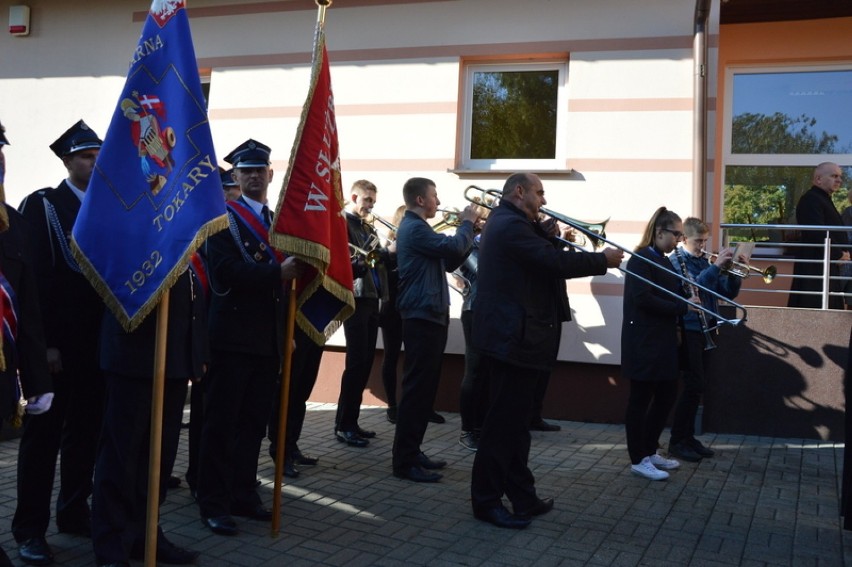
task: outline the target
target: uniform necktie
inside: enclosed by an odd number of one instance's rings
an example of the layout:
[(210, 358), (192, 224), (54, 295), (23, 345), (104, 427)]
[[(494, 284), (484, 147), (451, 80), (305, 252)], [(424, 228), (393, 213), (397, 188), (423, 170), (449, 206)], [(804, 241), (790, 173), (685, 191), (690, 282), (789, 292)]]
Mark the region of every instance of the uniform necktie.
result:
[(267, 226), (271, 226), (271, 219), (272, 221), (271, 213), (267, 205), (262, 206), (261, 215), (262, 216)]

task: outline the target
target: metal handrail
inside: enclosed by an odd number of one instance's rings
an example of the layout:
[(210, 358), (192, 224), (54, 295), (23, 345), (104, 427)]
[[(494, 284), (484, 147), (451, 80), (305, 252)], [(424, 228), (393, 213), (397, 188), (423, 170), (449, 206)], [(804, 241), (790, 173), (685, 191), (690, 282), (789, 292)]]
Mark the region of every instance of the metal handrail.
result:
[[(822, 297), (822, 308), (827, 309), (830, 296), (850, 297), (852, 293), (831, 291), (830, 286), (831, 281), (852, 281), (852, 277), (843, 275), (837, 276), (831, 276), (829, 267), (832, 263), (842, 265), (842, 261), (830, 260), (831, 247), (852, 250), (852, 241), (848, 244), (832, 244), (830, 232), (847, 232), (852, 238), (852, 226), (780, 224), (741, 224), (723, 223), (719, 226), (723, 232), (729, 230), (773, 231), (792, 230), (803, 232), (825, 232), (825, 239), (821, 245), (799, 242), (757, 241), (755, 248), (756, 254), (752, 254), (753, 258), (760, 260), (772, 258), (778, 262), (819, 264), (823, 264), (823, 275), (819, 276), (805, 275), (794, 275), (778, 274), (779, 279), (789, 278), (818, 279), (822, 281), (822, 291), (796, 291), (749, 288), (747, 291), (761, 293), (785, 293), (805, 295), (818, 295)], [(823, 248), (822, 259), (786, 258), (780, 255), (762, 255), (758, 253), (760, 247), (783, 247), (788, 249), (803, 248)]]

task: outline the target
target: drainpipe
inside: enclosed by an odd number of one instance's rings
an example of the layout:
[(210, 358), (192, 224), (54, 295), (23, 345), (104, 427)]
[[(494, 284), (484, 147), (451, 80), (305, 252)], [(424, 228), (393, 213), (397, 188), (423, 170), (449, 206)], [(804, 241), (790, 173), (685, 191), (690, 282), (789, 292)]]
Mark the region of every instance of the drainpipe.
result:
[(694, 65), (693, 144), (693, 185), (692, 189), (693, 205), (693, 214), (705, 220), (704, 210), (706, 194), (707, 134), (707, 37), (711, 0), (696, 0), (694, 22), (693, 55)]

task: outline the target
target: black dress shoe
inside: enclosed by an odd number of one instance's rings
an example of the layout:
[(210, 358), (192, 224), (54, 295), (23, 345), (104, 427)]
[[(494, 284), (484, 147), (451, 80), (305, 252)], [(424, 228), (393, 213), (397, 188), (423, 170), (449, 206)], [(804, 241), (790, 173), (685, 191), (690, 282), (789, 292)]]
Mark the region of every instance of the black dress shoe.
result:
[(386, 413), (387, 419), (391, 424), (396, 424), (398, 413), (398, 409), (395, 405), (387, 408)]
[(371, 439), (376, 437), (376, 432), (368, 430), (363, 430), (359, 425), (356, 430), (357, 434), (361, 437), (367, 439)]
[(442, 469), (447, 466), (447, 462), (443, 460), (432, 460), (427, 457), (422, 451), (418, 456), (418, 461), (421, 468), (428, 470), (437, 470)]
[(529, 429), (531, 430), (545, 432), (555, 432), (561, 430), (561, 426), (554, 424), (549, 423), (542, 419), (540, 419), (530, 424)]
[(19, 544), (19, 557), (26, 563), (32, 565), (48, 565), (53, 563), (53, 555), (51, 550), (44, 537), (33, 537)]
[(492, 524), (498, 527), (512, 529), (523, 529), (530, 525), (531, 521), (529, 518), (522, 518), (510, 513), (504, 506), (500, 505), (489, 509), (481, 510), (474, 509), (474, 516), (478, 519)]
[(166, 484), (167, 489), (174, 489), (180, 487), (181, 481), (179, 477), (172, 475), (167, 479)]
[(705, 446), (697, 439), (693, 437), (688, 442), (689, 446), (699, 455), (704, 458), (710, 458), (715, 455), (715, 451)]
[(221, 535), (225, 535), (229, 536), (236, 535), (238, 531), (237, 525), (231, 516), (218, 516), (216, 517), (203, 517), (201, 522), (214, 533)]
[(286, 459), (284, 465), (283, 475), (288, 478), (299, 478), (300, 472), (295, 466), (294, 461), (290, 459)]
[(409, 480), (416, 482), (429, 483), (437, 482), (442, 478), (442, 474), (427, 471), (419, 466), (413, 466), (403, 469), (396, 469), (392, 472), (396, 477)]
[(361, 437), (357, 432), (351, 431), (335, 431), (336, 438), (341, 442), (347, 443), (350, 446), (363, 448), (369, 446), (369, 441)]
[(515, 510), (515, 516), (523, 518), (528, 518), (545, 514), (553, 509), (554, 505), (554, 498), (548, 498), (546, 499), (538, 499), (536, 503), (530, 507), (520, 510)]
[(318, 464), (319, 459), (316, 457), (304, 454), (297, 448), (294, 452), (293, 459), (294, 463), (298, 465), (305, 466), (314, 466)]
[(441, 415), (434, 411), (432, 411), (428, 418), (428, 421), (432, 423), (438, 424), (442, 424), (446, 422), (446, 419)]
[[(166, 564), (183, 565), (194, 563), (199, 556), (199, 552), (182, 548), (177, 546), (167, 539), (161, 532), (157, 539), (156, 558), (158, 562)], [(145, 540), (137, 540), (131, 548), (130, 558), (139, 560), (144, 559), (145, 549)]]
[(273, 516), (272, 511), (259, 504), (252, 507), (234, 507), (231, 512), (235, 516), (244, 517), (260, 521), (270, 521)]
[(689, 462), (699, 462), (702, 460), (702, 456), (693, 449), (694, 448), (685, 441), (669, 445), (669, 454), (681, 460)]

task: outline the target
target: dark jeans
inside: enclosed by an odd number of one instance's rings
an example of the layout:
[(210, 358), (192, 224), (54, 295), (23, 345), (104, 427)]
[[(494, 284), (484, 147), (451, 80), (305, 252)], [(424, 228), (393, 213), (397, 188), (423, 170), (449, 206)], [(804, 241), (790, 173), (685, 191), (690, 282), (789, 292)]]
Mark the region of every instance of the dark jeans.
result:
[(538, 501), (534, 485), (535, 480), (528, 466), (528, 461), (531, 439), (528, 426), (533, 405), (536, 386), (543, 371), (519, 367), (484, 356), (485, 364), (488, 372), (491, 395), (491, 404), (485, 419), (474, 462), (471, 480), (471, 499), (474, 510), (486, 510), (500, 505), (503, 494), (507, 496), (516, 510), (530, 508)]
[[(151, 379), (106, 373), (107, 399), (95, 470), (92, 512), (92, 540), (97, 563), (128, 562), (131, 545), (136, 541), (144, 541), (146, 522), (148, 483), (150, 423), (152, 388)], [(165, 498), (165, 484), (174, 463), (179, 442), (180, 429), (187, 388), (188, 379), (166, 379), (164, 387), (159, 499), (162, 504)]]
[(625, 420), (625, 425), (628, 451), (632, 464), (638, 464), (642, 459), (655, 453), (658, 447), (659, 438), (666, 424), (667, 419), (677, 394), (677, 380), (643, 381), (631, 380), (630, 392)]
[(345, 369), (342, 375), (335, 428), (347, 432), (357, 431), (363, 392), (367, 384), (374, 362), (379, 321), (379, 299), (356, 298), (355, 312), (343, 324), (346, 343)]
[(695, 419), (704, 389), (704, 372), (707, 353), (704, 349), (705, 339), (702, 332), (686, 331), (683, 335), (683, 343), (681, 347), (681, 363), (683, 386), (674, 411), (670, 442), (670, 446), (692, 439), (695, 434)]
[(393, 469), (401, 472), (412, 466), (418, 465), (418, 457), (438, 387), (444, 348), (447, 342), (448, 326), (419, 319), (404, 319), (403, 324), (403, 338), (406, 352), (402, 384), (402, 394), (398, 409), (398, 414), (393, 447)]
[(465, 341), (465, 371), (460, 390), (460, 404), (461, 430), (467, 432), (477, 431), (481, 430), (488, 408), (489, 398), (487, 384), (487, 373), (482, 370), (481, 355), (472, 345), (472, 327), (473, 311), (462, 311), (461, 318)]

